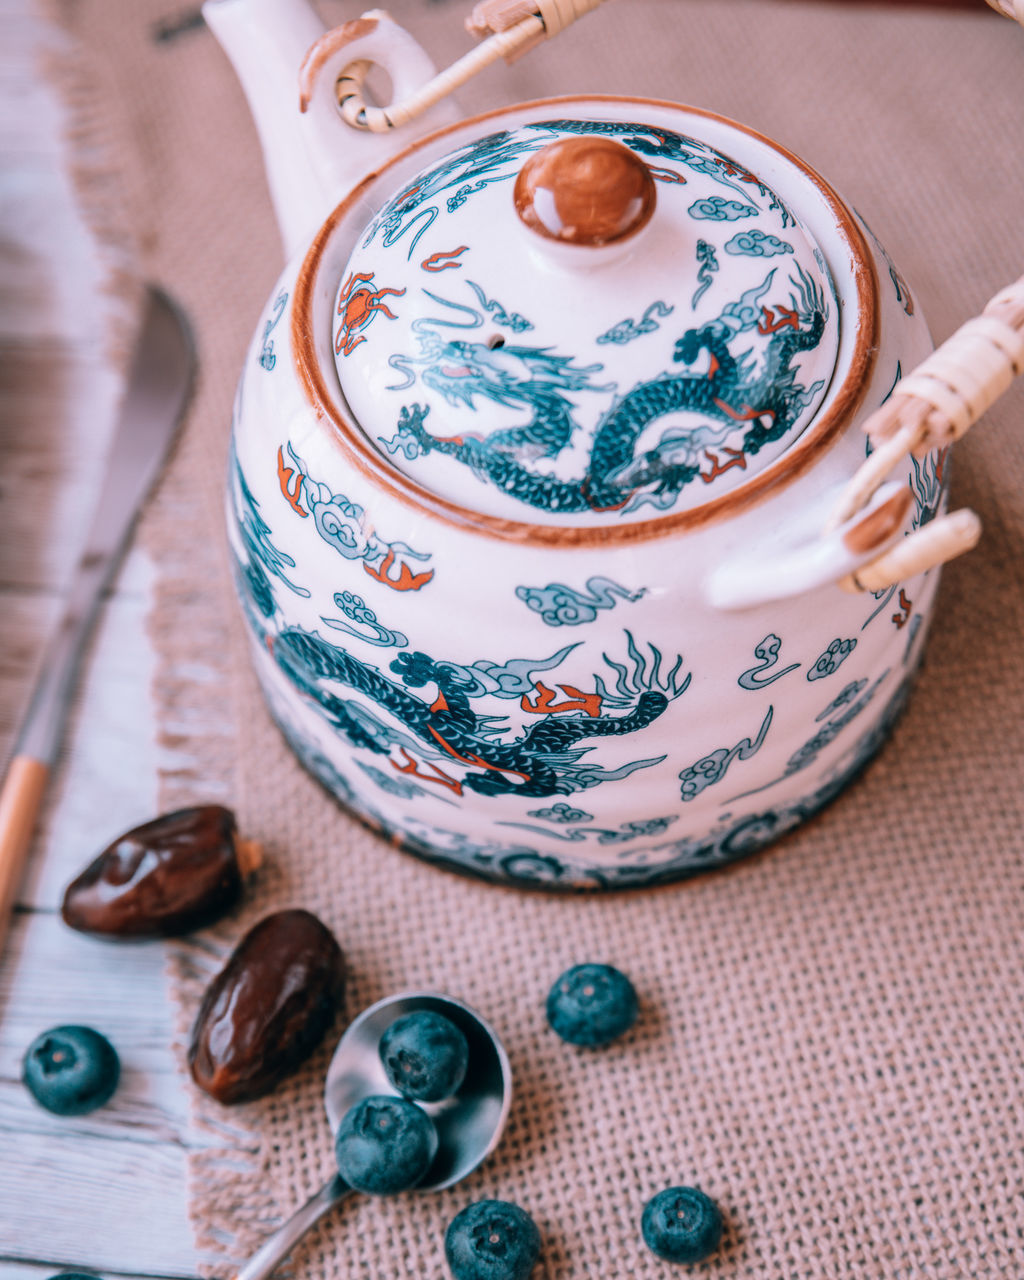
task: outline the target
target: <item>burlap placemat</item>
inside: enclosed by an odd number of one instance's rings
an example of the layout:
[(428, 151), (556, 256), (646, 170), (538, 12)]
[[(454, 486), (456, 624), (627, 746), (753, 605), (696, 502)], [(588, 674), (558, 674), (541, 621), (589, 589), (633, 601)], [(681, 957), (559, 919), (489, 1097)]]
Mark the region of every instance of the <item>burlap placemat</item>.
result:
[[(171, 981), (185, 1036), (203, 986), (241, 931), (270, 908), (301, 903), (335, 929), (351, 964), (347, 1014), (399, 988), (441, 988), (478, 1006), (504, 1034), (518, 1083), (507, 1133), (497, 1155), (460, 1187), (439, 1195), (349, 1204), (320, 1226), (292, 1258), (295, 1275), (321, 1278), (443, 1276), (443, 1227), (468, 1200), (493, 1195), (521, 1202), (541, 1226), (546, 1278), (666, 1275), (639, 1239), (642, 1204), (666, 1184), (698, 1183), (721, 1204), (728, 1225), (722, 1250), (701, 1273), (792, 1280), (1021, 1276), (1024, 1253), (1024, 1139), (1021, 927), (1024, 723), (1022, 550), (1024, 545), (1024, 393), (1013, 391), (956, 452), (955, 501), (979, 510), (987, 528), (981, 548), (947, 570), (925, 670), (895, 738), (861, 781), (819, 818), (755, 860), (670, 889), (598, 898), (563, 898), (496, 889), (411, 861), (354, 824), (299, 768), (269, 721), (248, 667), (222, 539), (221, 499), (232, 392), (251, 330), (281, 263), (253, 131), (232, 71), (207, 30), (170, 0), (54, 0), (53, 17), (71, 28), (104, 89), (103, 109), (119, 134), (126, 210), (148, 269), (180, 297), (196, 322), (202, 376), (186, 433), (143, 531), (160, 573), (155, 617), (164, 806), (218, 797), (235, 806), (246, 833), (265, 841), (269, 861), (238, 916), (173, 953)], [(573, 89), (640, 93), (692, 102), (754, 124), (812, 162), (865, 213), (911, 283), (937, 337), (945, 336), (1020, 271), (1024, 218), (1024, 32), (995, 16), (737, 0), (620, 0), (512, 68), (496, 70), (462, 96), (467, 109)], [(211, 1273), (224, 1276), (331, 1171), (330, 1139), (320, 1100), (329, 1045), (267, 1101), (227, 1110), (191, 1090), (199, 1144), (191, 1159), (193, 1222)], [(545, 1029), (542, 998), (562, 967), (586, 959), (610, 961), (631, 974), (643, 1013), (634, 1033), (602, 1053), (570, 1050)], [(397, 0), (390, 8), (442, 65), (466, 47), (460, 4)], [(352, 5), (323, 4), (328, 21), (353, 16)]]

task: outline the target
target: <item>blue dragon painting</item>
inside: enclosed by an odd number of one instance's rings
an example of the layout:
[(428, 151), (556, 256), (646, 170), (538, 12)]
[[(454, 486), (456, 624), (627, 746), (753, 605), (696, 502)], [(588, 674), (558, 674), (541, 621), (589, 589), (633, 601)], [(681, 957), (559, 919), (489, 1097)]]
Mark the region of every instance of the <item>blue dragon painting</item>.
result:
[[(820, 286), (798, 267), (788, 307), (765, 308), (761, 303), (776, 274), (774, 267), (760, 284), (729, 304), (713, 320), (685, 331), (675, 344), (674, 360), (685, 368), (643, 381), (615, 399), (598, 420), (583, 474), (567, 479), (536, 469), (536, 460), (557, 458), (578, 433), (570, 392), (610, 392), (613, 388), (595, 381), (601, 365), (580, 365), (545, 348), (448, 338), (437, 332), (442, 326), (476, 328), (483, 319), (470, 307), (429, 294), (437, 303), (470, 315), (462, 323), (438, 318), (412, 325), (420, 345), (419, 356), (393, 356), (392, 365), (403, 370), (406, 380), (391, 389), (408, 388), (417, 377), (452, 404), (477, 408), (479, 402), (528, 411), (529, 421), (482, 437), (431, 433), (426, 427), (430, 408), (416, 402), (401, 407), (395, 435), (381, 440), (388, 452), (411, 458), (439, 452), (470, 468), (478, 476), (531, 507), (561, 513), (611, 510), (649, 504), (669, 508), (682, 488), (700, 477), (706, 481), (787, 434), (822, 384), (804, 387), (796, 379), (795, 356), (818, 346), (825, 330), (827, 307)], [(697, 425), (670, 425), (649, 448), (638, 450), (638, 441), (658, 419), (682, 412), (701, 415)], [(738, 445), (728, 450), (733, 460), (710, 473), (704, 469), (710, 449), (739, 431), (743, 433)], [(739, 338), (755, 329), (768, 339), (760, 362), (747, 351), (733, 352)]]
[[(269, 646), (280, 669), (307, 695), (338, 733), (353, 745), (387, 756), (396, 748), (402, 758), (390, 760), (394, 768), (462, 795), (467, 790), (490, 796), (511, 793), (534, 797), (565, 794), (619, 778), (664, 759), (631, 761), (611, 770), (583, 760), (591, 739), (626, 736), (654, 721), (689, 686), (690, 676), (680, 677), (681, 658), (663, 679), (660, 674), (661, 658), (656, 651), (651, 662), (634, 661), (631, 683), (625, 679), (626, 668), (610, 662), (619, 674), (614, 693), (597, 677), (594, 692), (584, 693), (569, 683), (559, 686), (566, 697), (559, 703), (552, 689), (532, 678), (535, 671), (561, 660), (574, 646), (565, 647), (553, 660), (508, 662), (503, 670), (515, 680), (505, 686), (524, 710), (538, 715), (538, 722), (512, 737), (504, 735), (505, 718), (479, 714), (472, 701), (487, 689), (478, 676), (494, 663), (467, 668), (434, 659), (421, 652), (400, 652), (389, 665), (394, 678), (315, 633), (289, 626), (276, 635)], [(404, 727), (397, 733), (363, 708), (334, 692), (339, 684), (359, 693)], [(630, 707), (622, 716), (604, 714), (604, 705)], [(414, 691), (432, 686), (435, 692), (429, 699)]]
[[(670, 509), (683, 489), (699, 480), (707, 485), (793, 431), (826, 382), (800, 376), (828, 332), (830, 275), (821, 254), (797, 256), (788, 227), (800, 233), (793, 215), (773, 191), (743, 166), (704, 143), (662, 127), (631, 121), (555, 119), (528, 123), (475, 140), (424, 170), (379, 211), (362, 243), (411, 254), (423, 235), (465, 237), (459, 248), (436, 246), (420, 265), (426, 272), (459, 271), (473, 238), (457, 219), (464, 205), (493, 200), (499, 185), (513, 182), (525, 158), (567, 133), (612, 136), (644, 158), (654, 179), (674, 191), (698, 181), (703, 194), (686, 195), (680, 216), (694, 220), (700, 284), (692, 302), (711, 287), (720, 254), (766, 262), (763, 273), (706, 305), (713, 314), (667, 332), (657, 360), (631, 387), (601, 362), (587, 361), (521, 337), (541, 319), (510, 312), (474, 281), (466, 281), (476, 297), (409, 286), (408, 301), (416, 312), (407, 330), (418, 348), (379, 353), (401, 376), (386, 389), (400, 394), (420, 383), (423, 401), (398, 395), (393, 430), (378, 437), (385, 450), (410, 462), (431, 455), (444, 455), (486, 484), (535, 510), (557, 514)], [(639, 299), (641, 319), (620, 319), (591, 338), (598, 354), (658, 332), (676, 309), (662, 300)], [(443, 419), (444, 407), (482, 412), (479, 426), (456, 426)], [(484, 335), (496, 324), (512, 329), (512, 335)], [(745, 221), (770, 213), (765, 229)], [(709, 182), (723, 194), (706, 195)]]

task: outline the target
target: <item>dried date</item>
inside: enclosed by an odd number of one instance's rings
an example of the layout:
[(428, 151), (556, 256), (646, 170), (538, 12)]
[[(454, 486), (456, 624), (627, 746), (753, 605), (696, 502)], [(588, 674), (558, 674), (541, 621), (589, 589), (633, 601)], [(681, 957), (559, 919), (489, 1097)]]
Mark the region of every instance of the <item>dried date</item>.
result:
[(118, 938), (174, 937), (208, 924), (232, 908), (241, 897), (245, 877), (260, 863), (259, 845), (238, 838), (234, 813), (220, 805), (207, 805), (170, 812), (129, 831), (110, 844), (65, 890), (61, 917), (73, 930)]
[(290, 908), (265, 917), (244, 936), (222, 971), (207, 988), (193, 1028), (187, 1059), (195, 1084), (220, 1102), (229, 1104), (252, 1100), (267, 1094), (310, 1055), (332, 1022), (343, 995), (345, 972), (343, 955), (331, 931), (309, 911)]

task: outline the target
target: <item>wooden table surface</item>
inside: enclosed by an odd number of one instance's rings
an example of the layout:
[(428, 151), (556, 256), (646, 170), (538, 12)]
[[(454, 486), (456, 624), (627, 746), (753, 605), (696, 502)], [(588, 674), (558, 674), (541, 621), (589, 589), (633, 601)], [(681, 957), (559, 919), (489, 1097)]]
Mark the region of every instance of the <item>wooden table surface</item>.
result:
[[(91, 651), (62, 760), (53, 781), (0, 969), (0, 1275), (5, 1280), (35, 1280), (72, 1267), (106, 1277), (195, 1277), (198, 1265), (186, 1212), (186, 1156), (190, 1143), (186, 1088), (171, 1052), (173, 1025), (161, 944), (122, 948), (73, 934), (59, 919), (62, 888), (113, 836), (155, 813), (158, 757), (148, 694), (153, 657), (144, 629), (152, 572), (142, 553), (132, 550), (108, 599)], [(91, 511), (120, 392), (120, 380), (109, 364), (103, 338), (113, 300), (103, 296), (103, 270), (68, 181), (61, 105), (38, 73), (39, 58), (53, 38), (31, 15), (29, 0), (4, 0), (0, 41), (0, 344), (0, 747), (4, 760)], [(60, 1118), (38, 1107), (20, 1082), (22, 1055), (37, 1033), (65, 1021), (89, 1024), (106, 1034), (120, 1052), (123, 1079), (111, 1104), (84, 1118)]]

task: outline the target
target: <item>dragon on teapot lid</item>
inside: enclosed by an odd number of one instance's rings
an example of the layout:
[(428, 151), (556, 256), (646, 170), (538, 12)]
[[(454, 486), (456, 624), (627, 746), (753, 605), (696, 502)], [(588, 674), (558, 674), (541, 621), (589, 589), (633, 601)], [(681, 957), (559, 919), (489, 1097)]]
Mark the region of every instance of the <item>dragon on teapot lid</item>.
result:
[(474, 511), (536, 523), (637, 521), (688, 509), (734, 488), (787, 449), (817, 413), (834, 373), (839, 343), (839, 311), (832, 276), (820, 248), (795, 213), (766, 181), (712, 146), (661, 126), (617, 119), (550, 119), (485, 134), (427, 166), (383, 204), (350, 257), (336, 296), (334, 355), (343, 393), (372, 444), (421, 486)]

